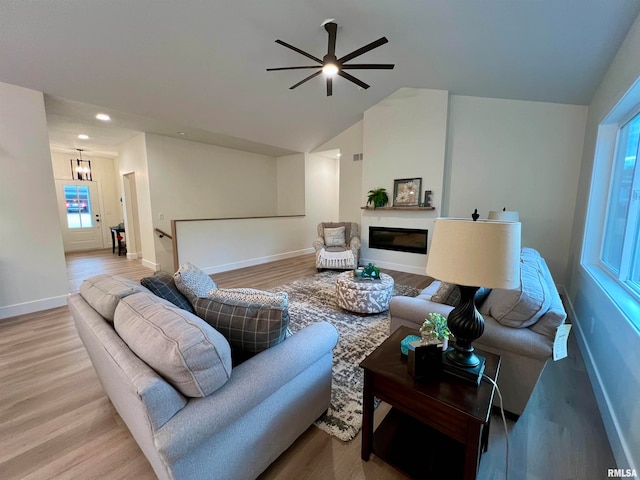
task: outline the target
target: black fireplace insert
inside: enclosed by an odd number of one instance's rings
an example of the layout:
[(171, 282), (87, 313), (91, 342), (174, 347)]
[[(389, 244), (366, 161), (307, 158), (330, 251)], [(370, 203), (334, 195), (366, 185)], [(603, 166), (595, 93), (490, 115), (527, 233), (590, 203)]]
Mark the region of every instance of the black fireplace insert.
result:
[(395, 228), (383, 227), (369, 227), (369, 248), (398, 251), (405, 252), (423, 254), (427, 254), (427, 244), (428, 230), (418, 229)]

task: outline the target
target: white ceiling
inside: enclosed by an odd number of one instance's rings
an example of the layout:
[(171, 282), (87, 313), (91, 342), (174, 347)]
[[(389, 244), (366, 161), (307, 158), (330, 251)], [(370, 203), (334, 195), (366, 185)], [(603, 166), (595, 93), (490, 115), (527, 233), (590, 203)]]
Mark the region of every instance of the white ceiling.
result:
[[(140, 130), (274, 155), (314, 149), (361, 119), (364, 111), (402, 87), (445, 89), (453, 94), (589, 105), (593, 94), (640, 9), (639, 0), (366, 0), (272, 0), (268, 1), (194, 0), (92, 0), (88, 1), (0, 0), (0, 81), (45, 92), (51, 144), (58, 147), (114, 154), (117, 146)], [(327, 51), (327, 34), (320, 24), (331, 17), (339, 24), (336, 53), (341, 56), (385, 35), (390, 42), (358, 58), (360, 63), (396, 63), (394, 70), (352, 72), (372, 87), (365, 91), (340, 77), (334, 81), (333, 96), (328, 98), (320, 76), (291, 91), (289, 87), (308, 75), (309, 71), (266, 72), (265, 68), (312, 64), (304, 57), (275, 43), (278, 38), (321, 58)], [(107, 127), (93, 118), (98, 109), (110, 113), (113, 119)], [(93, 138), (81, 143), (76, 134), (87, 133)]]

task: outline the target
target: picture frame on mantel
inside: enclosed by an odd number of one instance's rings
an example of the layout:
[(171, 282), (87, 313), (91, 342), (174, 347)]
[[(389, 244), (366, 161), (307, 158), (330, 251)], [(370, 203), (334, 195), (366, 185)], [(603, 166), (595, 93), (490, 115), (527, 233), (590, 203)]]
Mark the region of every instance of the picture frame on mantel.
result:
[(394, 179), (393, 207), (400, 207), (419, 206), (421, 199), (422, 178), (407, 178), (405, 179)]

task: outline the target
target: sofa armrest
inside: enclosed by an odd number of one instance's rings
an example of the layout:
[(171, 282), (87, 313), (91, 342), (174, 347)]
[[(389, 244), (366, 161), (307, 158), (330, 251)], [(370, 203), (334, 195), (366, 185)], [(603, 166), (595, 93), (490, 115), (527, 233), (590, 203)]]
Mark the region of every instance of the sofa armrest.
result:
[(224, 386), (207, 397), (190, 399), (187, 405), (157, 432), (155, 440), (159, 450), (172, 462), (180, 458), (211, 437), (214, 432), (220, 431), (241, 417), (276, 392), (283, 386), (327, 355), (331, 355), (338, 340), (338, 334), (334, 326), (326, 322), (318, 322), (302, 329), (281, 343), (255, 356), (233, 369), (230, 379)]
[(401, 296), (395, 296), (391, 298), (389, 310), (391, 317), (399, 317), (405, 320), (415, 323), (418, 327), (421, 326), (429, 313), (438, 313), (446, 317), (454, 307), (444, 304), (433, 302), (424, 298)]
[(313, 244), (314, 250), (315, 248), (316, 253), (320, 251), (323, 247), (324, 249), (324, 240), (322, 237), (318, 237), (314, 240)]
[(360, 249), (361, 245), (361, 241), (359, 237), (352, 237), (350, 241), (349, 247), (353, 253), (357, 260), (358, 256), (358, 253)]

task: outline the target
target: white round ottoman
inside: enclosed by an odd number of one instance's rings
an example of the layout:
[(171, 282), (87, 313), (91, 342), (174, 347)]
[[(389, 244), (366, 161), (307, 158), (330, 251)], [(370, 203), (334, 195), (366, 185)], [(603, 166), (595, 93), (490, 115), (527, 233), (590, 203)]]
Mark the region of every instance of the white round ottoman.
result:
[(388, 310), (390, 300), (394, 292), (394, 281), (392, 277), (381, 272), (379, 280), (361, 279), (353, 279), (353, 271), (347, 271), (338, 276), (336, 282), (337, 302), (340, 307), (346, 310), (363, 314), (379, 313)]

